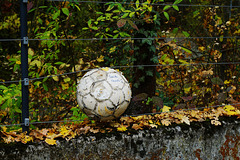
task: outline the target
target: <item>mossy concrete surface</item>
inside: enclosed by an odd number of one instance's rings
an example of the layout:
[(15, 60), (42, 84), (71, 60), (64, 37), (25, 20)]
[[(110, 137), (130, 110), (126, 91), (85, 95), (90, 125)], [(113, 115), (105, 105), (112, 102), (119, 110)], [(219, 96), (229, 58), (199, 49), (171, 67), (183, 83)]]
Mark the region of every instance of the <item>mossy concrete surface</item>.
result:
[(211, 122), (193, 123), (189, 126), (185, 125), (177, 125), (169, 127), (162, 127), (155, 129), (124, 132), (117, 132), (109, 134), (98, 134), (78, 137), (78, 138), (68, 141), (61, 139), (57, 140), (57, 145), (53, 146), (50, 146), (43, 142), (39, 143), (25, 144), (16, 143), (12, 144), (0, 144), (0, 160), (8, 159), (11, 160), (17, 159), (26, 160), (82, 160), (101, 160), (114, 159), (133, 160), (137, 159), (156, 160), (166, 159), (173, 160), (240, 160), (240, 120), (229, 118), (227, 120), (223, 120), (221, 126), (214, 126), (209, 123)]

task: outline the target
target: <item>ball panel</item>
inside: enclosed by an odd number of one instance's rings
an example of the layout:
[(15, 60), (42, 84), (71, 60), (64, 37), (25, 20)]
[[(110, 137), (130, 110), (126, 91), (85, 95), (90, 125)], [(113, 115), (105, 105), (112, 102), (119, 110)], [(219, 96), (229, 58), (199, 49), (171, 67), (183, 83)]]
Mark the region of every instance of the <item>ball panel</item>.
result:
[(113, 72), (115, 73), (108, 73), (107, 80), (109, 82), (113, 89), (122, 89), (124, 85), (124, 81), (121, 76), (118, 72)]
[(126, 101), (130, 102), (131, 98), (131, 94), (133, 93), (131, 93), (131, 89), (129, 85), (130, 84), (125, 84), (125, 85), (122, 90)]
[(77, 101), (80, 108), (82, 109), (84, 106), (82, 99), (83, 98), (77, 91)]
[(120, 104), (124, 101), (124, 95), (122, 91), (123, 90), (113, 90), (112, 94), (110, 98), (111, 102), (116, 106), (118, 106)]
[(99, 82), (94, 82), (92, 86), (91, 87), (91, 92), (92, 96), (96, 98), (96, 100), (101, 101), (103, 101), (109, 99), (112, 94), (112, 89), (110, 85), (105, 81), (97, 81)]
[(109, 116), (113, 114), (115, 108), (112, 103), (113, 102), (111, 102), (109, 100), (102, 102), (98, 102), (96, 110), (95, 110), (97, 114), (104, 117)]
[(104, 71), (100, 69), (90, 75), (94, 80), (94, 81), (105, 80), (106, 80), (107, 76), (107, 73)]
[(84, 77), (82, 78), (77, 86), (77, 91), (78, 89), (79, 94), (83, 96), (89, 93), (90, 92), (90, 88), (94, 81), (93, 80), (90, 76), (86, 76), (88, 77)]
[(94, 97), (93, 97), (89, 94), (83, 97), (83, 101), (84, 107), (91, 110), (95, 110), (97, 103)]
[(125, 100), (122, 104), (117, 107), (114, 113), (115, 118), (116, 117), (119, 117), (124, 113), (127, 108), (129, 104), (130, 103), (126, 101)]

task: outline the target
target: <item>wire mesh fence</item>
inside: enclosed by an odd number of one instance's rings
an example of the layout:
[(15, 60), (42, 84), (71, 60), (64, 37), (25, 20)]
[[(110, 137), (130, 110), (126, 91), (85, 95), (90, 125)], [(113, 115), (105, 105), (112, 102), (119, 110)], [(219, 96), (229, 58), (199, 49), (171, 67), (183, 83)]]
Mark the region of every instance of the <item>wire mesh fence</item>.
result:
[[(81, 77), (83, 73), (99, 67), (109, 67), (122, 70), (131, 83), (133, 87), (138, 88), (137, 83), (142, 80), (140, 76), (136, 82), (133, 72), (147, 68), (154, 68), (156, 75), (149, 72), (145, 72), (146, 77), (156, 77), (156, 95), (151, 95), (142, 99), (138, 102), (134, 101), (132, 107), (140, 106), (151, 108), (138, 113), (133, 111), (129, 112), (127, 116), (134, 116), (144, 114), (153, 114), (160, 112), (162, 105), (169, 105), (173, 111), (180, 109), (182, 110), (201, 109), (211, 107), (220, 107), (227, 103), (238, 107), (239, 60), (239, 35), (236, 22), (239, 14), (239, 2), (233, 1), (227, 5), (223, 3), (217, 4), (197, 4), (151, 3), (150, 1), (142, 2), (138, 1), (130, 2), (70, 1), (50, 0), (43, 3), (55, 3), (50, 7), (45, 4), (39, 10), (52, 9), (49, 13), (56, 17), (49, 22), (47, 18), (41, 15), (37, 20), (39, 24), (44, 25), (43, 20), (48, 23), (47, 27), (41, 30), (37, 28), (33, 32), (33, 25), (29, 26), (29, 64), (30, 116), (31, 124), (83, 121), (83, 120), (71, 119), (73, 110), (77, 106), (75, 98), (76, 84), (75, 79)], [(14, 42), (16, 46), (24, 39), (14, 38), (3, 38), (0, 39), (0, 50), (3, 54), (2, 59), (9, 62), (5, 65), (11, 65), (13, 73), (1, 78), (1, 96), (6, 98), (1, 100), (2, 107), (1, 126), (9, 126), (24, 125), (24, 123), (15, 123), (20, 122), (19, 118), (13, 119), (21, 113), (20, 109), (21, 101), (20, 87), (22, 80), (20, 80), (20, 59), (19, 55), (11, 56), (3, 52), (9, 52), (4, 43)], [(90, 9), (111, 12), (111, 8), (100, 8), (113, 5), (139, 6), (146, 7), (147, 11), (144, 15), (143, 19), (129, 16), (132, 11), (123, 10), (115, 13), (121, 14), (120, 18), (115, 20), (114, 32), (118, 33), (118, 37), (113, 34), (108, 37), (98, 37), (96, 32), (100, 32), (100, 26), (96, 31), (94, 28), (94, 22), (84, 19), (82, 14), (80, 16), (86, 24), (81, 26), (88, 26), (89, 33), (83, 36), (67, 35), (69, 29), (71, 30), (70, 18), (72, 17), (73, 12), (77, 10), (83, 14), (84, 4), (91, 4)], [(168, 6), (162, 14), (160, 22), (163, 23), (163, 30), (159, 28), (155, 30), (156, 34), (146, 36), (141, 29), (143, 23), (154, 25), (153, 18), (150, 14), (150, 6), (155, 7), (161, 7), (161, 10)], [(177, 27), (171, 20), (179, 25), (184, 14), (178, 15), (182, 7), (183, 11), (193, 13), (194, 18), (201, 20), (202, 25), (192, 25), (188, 31), (182, 29), (189, 24)], [(143, 61), (136, 64), (136, 57), (140, 56), (139, 46), (140, 42), (144, 44), (156, 48), (149, 52), (156, 56), (151, 58), (152, 64), (148, 64)], [(37, 11), (38, 3), (28, 2), (29, 17), (36, 17)], [(55, 25), (66, 25), (62, 32), (67, 32), (59, 36), (55, 34), (62, 34), (51, 29), (51, 23)], [(68, 53), (64, 62), (58, 60), (63, 59), (53, 52), (58, 53)], [(160, 97), (158, 103), (153, 103), (151, 99), (154, 96)], [(128, 28), (134, 34), (130, 34), (121, 36)], [(156, 112), (152, 113), (153, 108), (146, 104), (150, 100)], [(8, 97), (3, 92), (12, 93), (12, 97)], [(72, 31), (79, 25), (72, 20), (74, 24)], [(72, 9), (72, 13), (62, 9), (64, 8)], [(127, 12), (128, 16), (126, 22), (123, 17)], [(167, 10), (172, 13), (172, 17), (167, 14)], [(100, 21), (95, 21), (95, 25), (102, 22)], [(64, 16), (60, 18), (60, 11)], [(97, 18), (102, 16), (96, 17), (99, 13), (92, 17)], [(195, 31), (202, 27), (200, 32)], [(37, 51), (39, 46), (42, 52)], [(94, 6), (94, 4), (99, 4), (102, 6)], [(177, 5), (179, 8), (172, 8)], [(190, 15), (183, 18), (190, 18)], [(47, 116), (47, 113), (54, 116)], [(55, 64), (50, 64), (52, 60)], [(59, 55), (63, 58), (64, 54)], [(12, 110), (16, 113), (11, 114)], [(4, 24), (4, 20), (0, 23)], [(80, 49), (80, 53), (76, 52)], [(5, 68), (2, 64), (1, 68)], [(132, 96), (137, 96), (139, 93)]]

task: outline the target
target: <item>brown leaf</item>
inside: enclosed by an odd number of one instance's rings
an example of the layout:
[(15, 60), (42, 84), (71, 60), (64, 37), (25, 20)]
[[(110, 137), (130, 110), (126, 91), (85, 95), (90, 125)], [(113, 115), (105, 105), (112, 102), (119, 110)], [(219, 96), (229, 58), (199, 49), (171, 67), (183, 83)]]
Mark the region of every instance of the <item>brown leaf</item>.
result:
[(137, 130), (141, 129), (142, 131), (142, 125), (137, 124), (133, 124), (132, 128), (136, 130)]
[(130, 20), (128, 20), (128, 22), (134, 29), (139, 30), (137, 26), (135, 25), (137, 24), (133, 24), (135, 23)]
[(182, 98), (184, 101), (188, 101), (192, 100), (193, 97), (191, 96), (187, 96), (189, 97), (182, 97)]
[(147, 93), (139, 93), (141, 94), (137, 94), (137, 95), (133, 97), (132, 101), (141, 101), (146, 99), (148, 95)]
[(163, 107), (163, 101), (160, 97), (156, 96), (153, 96), (152, 99), (153, 104), (161, 108)]
[(117, 23), (118, 28), (119, 28), (123, 27), (126, 23), (126, 20), (124, 19), (120, 19)]
[(172, 124), (171, 123), (169, 120), (165, 119), (161, 120), (162, 125), (168, 126)]

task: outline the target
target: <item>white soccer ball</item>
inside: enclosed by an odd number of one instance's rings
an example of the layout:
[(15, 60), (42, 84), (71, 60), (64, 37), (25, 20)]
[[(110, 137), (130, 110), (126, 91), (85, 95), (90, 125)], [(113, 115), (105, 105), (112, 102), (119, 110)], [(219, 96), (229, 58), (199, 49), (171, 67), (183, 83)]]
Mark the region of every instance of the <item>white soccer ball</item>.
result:
[(90, 117), (94, 119), (103, 120), (109, 120), (117, 118), (121, 116), (127, 108), (130, 102), (131, 96), (131, 89), (128, 82), (121, 72), (105, 67), (107, 68), (94, 69), (88, 72), (82, 77), (77, 86), (77, 100), (80, 107), (83, 112)]

